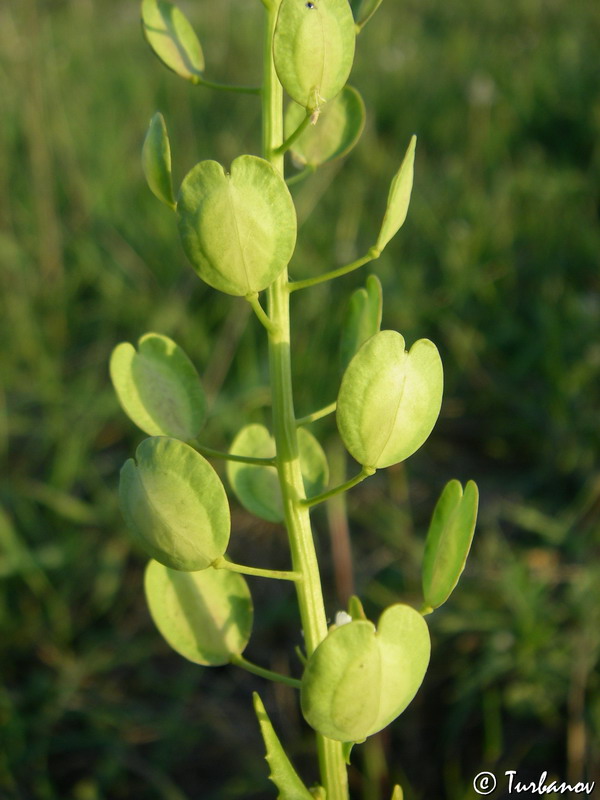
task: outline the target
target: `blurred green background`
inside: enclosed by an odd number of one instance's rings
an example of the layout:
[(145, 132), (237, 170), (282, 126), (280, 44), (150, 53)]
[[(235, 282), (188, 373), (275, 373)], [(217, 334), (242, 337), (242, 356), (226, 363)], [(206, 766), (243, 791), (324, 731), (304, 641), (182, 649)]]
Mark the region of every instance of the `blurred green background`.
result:
[[(475, 797), (470, 782), (481, 769), (538, 779), (543, 769), (559, 778), (600, 780), (600, 471), (599, 467), (600, 323), (600, 5), (594, 0), (387, 0), (361, 35), (351, 82), (362, 92), (368, 108), (368, 127), (353, 154), (295, 187), (301, 237), (290, 271), (298, 279), (361, 256), (375, 239), (391, 178), (414, 131), (419, 135), (414, 194), (407, 224), (374, 267), (384, 286), (384, 326), (400, 330), (409, 343), (424, 335), (437, 342), (446, 368), (446, 394), (439, 425), (425, 447), (405, 464), (378, 474), (335, 506), (314, 512), (330, 614), (338, 610), (349, 580), (341, 559), (330, 555), (349, 527), (355, 565), (355, 586), (373, 616), (395, 599), (418, 604), (420, 562), (427, 521), (446, 480), (476, 478), (482, 492), (480, 521), (469, 565), (452, 599), (430, 618), (434, 649), (431, 668), (416, 701), (389, 730), (356, 749), (350, 777), (356, 799), (389, 799), (392, 781), (401, 781), (408, 799), (459, 800)], [(267, 364), (264, 337), (243, 303), (203, 286), (185, 262), (173, 219), (144, 185), (138, 155), (149, 118), (160, 108), (170, 128), (176, 181), (201, 157), (229, 161), (260, 146), (257, 98), (221, 95), (191, 87), (161, 67), (141, 38), (137, 0), (8, 0), (0, 7), (0, 320), (2, 383), (0, 390), (0, 797), (7, 800), (226, 800), (274, 797), (249, 696), (258, 689), (306, 781), (316, 780), (311, 738), (290, 691), (228, 668), (204, 669), (186, 663), (160, 640), (145, 610), (141, 582), (144, 558), (132, 550), (117, 507), (118, 471), (141, 437), (116, 405), (106, 367), (113, 345), (152, 330), (174, 337), (196, 362), (212, 402), (205, 443), (225, 448), (243, 420), (268, 420)], [(366, 271), (293, 296), (296, 404), (301, 415), (335, 398), (338, 331), (349, 292), (364, 282)], [(262, 8), (258, 0), (190, 0), (181, 3), (202, 38), (211, 79), (259, 82)], [(290, 588), (255, 579), (251, 584), (258, 617), (248, 656), (272, 669), (300, 671), (292, 649), (302, 641)], [(233, 557), (258, 565), (287, 566), (284, 538), (279, 527), (252, 520), (233, 500)], [(332, 419), (315, 426), (339, 474), (354, 469), (341, 456)]]

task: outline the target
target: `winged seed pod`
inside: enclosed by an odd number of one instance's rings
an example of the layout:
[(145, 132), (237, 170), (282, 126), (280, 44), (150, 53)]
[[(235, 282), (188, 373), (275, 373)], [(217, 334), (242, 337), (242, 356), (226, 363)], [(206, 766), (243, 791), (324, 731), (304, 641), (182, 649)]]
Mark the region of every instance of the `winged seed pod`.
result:
[(412, 191), (414, 172), (414, 163), (416, 144), (416, 136), (413, 136), (410, 142), (401, 165), (393, 179), (390, 186), (385, 214), (375, 247), (380, 253), (402, 226), (406, 220)]
[[(281, 494), (276, 468), (272, 466), (259, 466), (230, 461), (227, 465), (227, 475), (232, 488), (239, 500), (246, 509), (257, 516), (271, 522), (283, 522), (284, 516)], [(326, 455), (316, 438), (306, 429), (298, 429), (298, 440), (300, 463), (305, 490), (308, 498), (319, 493), (326, 487), (329, 473)], [(258, 424), (251, 424), (242, 428), (235, 438), (230, 448), (230, 454), (262, 458), (270, 458), (275, 456), (276, 450), (275, 441), (265, 426)]]
[(382, 290), (381, 283), (378, 277), (370, 274), (366, 281), (365, 287), (357, 289), (351, 296), (341, 332), (340, 349), (340, 358), (342, 370), (346, 369), (349, 363), (364, 342), (380, 330), (382, 315)]
[(177, 6), (167, 0), (142, 0), (142, 25), (145, 38), (156, 55), (167, 67), (180, 76), (194, 82), (201, 76), (205, 66), (204, 57), (200, 43), (189, 21)]
[(289, 191), (281, 175), (264, 159), (244, 154), (234, 160), (229, 174), (214, 160), (201, 161), (185, 177), (181, 186), (177, 206), (180, 233), (185, 251), (195, 270), (206, 283), (225, 293), (238, 296), (252, 295), (268, 287), (285, 268), (292, 257), (296, 240), (296, 211)]
[(211, 465), (195, 450), (178, 440), (165, 437), (154, 437), (143, 440), (136, 450), (135, 460), (129, 459), (121, 469), (119, 490), (121, 509), (126, 522), (135, 539), (152, 558), (173, 569), (186, 571), (203, 570), (225, 553), (230, 535), (230, 511), (224, 487)]
[(382, 0), (351, 0), (351, 6), (357, 26), (361, 29), (370, 19), (382, 3)]
[(151, 121), (145, 138), (142, 150), (142, 167), (149, 187), (155, 196), (170, 208), (175, 209), (176, 205), (172, 186), (171, 159), (170, 145), (165, 121), (161, 113), (156, 112)]
[(311, 113), (319, 110), (322, 105), (335, 97), (345, 85), (351, 70), (354, 56), (356, 34), (353, 16), (348, 0), (281, 0), (273, 42), (273, 59), (279, 80), (292, 99)]
[[(319, 166), (325, 163), (344, 156), (354, 147), (360, 137), (364, 127), (366, 114), (363, 100), (358, 91), (352, 87), (346, 85), (339, 94), (322, 109), (317, 124), (308, 126), (290, 147), (294, 162), (299, 165)], [(301, 125), (306, 113), (305, 108), (292, 101), (286, 111), (284, 123), (284, 137), (288, 137)]]
[(348, 366), (342, 380), (337, 403), (337, 425), (344, 444), (352, 456), (363, 466), (376, 469), (390, 466), (409, 457), (425, 442), (432, 430), (440, 411), (443, 386), (443, 369), (437, 348), (431, 341), (424, 339), (417, 341), (407, 353), (403, 337), (395, 331), (387, 330), (375, 334), (362, 345)]
[(198, 572), (183, 572), (171, 569), (153, 560), (147, 564), (144, 583), (147, 603), (154, 622), (161, 634), (172, 648), (186, 659), (205, 666), (219, 666), (229, 663), (233, 656), (239, 656), (244, 650), (250, 637), (253, 621), (253, 606), (247, 583), (243, 576), (225, 570), (209, 569)]
[(204, 422), (206, 407), (205, 397), (197, 371), (185, 352), (170, 338), (156, 333), (147, 333), (138, 340), (138, 351), (128, 342), (120, 343), (113, 351), (110, 361), (110, 375), (116, 393), (123, 410), (140, 429), (152, 436), (164, 435), (184, 440), (192, 440), (198, 434)]
[(423, 564), (423, 589), (425, 605), (430, 609), (435, 609), (446, 601), (455, 587), (463, 571), (473, 538), (476, 523), (478, 506), (478, 487), (473, 481), (468, 481), (464, 491), (458, 480), (451, 480), (446, 485), (435, 507), (426, 540)]
[(421, 684), (429, 662), (430, 652), (430, 639), (427, 625), (420, 614), (407, 605), (397, 604), (386, 609), (380, 617), (377, 629), (370, 621), (356, 620), (333, 629), (312, 654), (306, 666), (301, 685), (301, 704), (304, 717), (313, 728), (326, 737), (343, 742), (360, 742), (385, 727), (408, 706)]

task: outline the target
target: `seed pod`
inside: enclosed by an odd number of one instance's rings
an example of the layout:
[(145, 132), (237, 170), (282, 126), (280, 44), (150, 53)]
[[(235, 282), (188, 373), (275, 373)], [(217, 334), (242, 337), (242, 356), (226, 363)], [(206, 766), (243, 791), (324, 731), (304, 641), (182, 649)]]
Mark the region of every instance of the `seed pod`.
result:
[(367, 23), (381, 4), (382, 0), (351, 0), (351, 5), (356, 23), (360, 29)]
[(126, 522), (135, 539), (150, 556), (166, 566), (177, 570), (192, 571), (205, 569), (226, 551), (230, 533), (230, 511), (224, 487), (211, 465), (191, 447), (175, 439), (164, 437), (152, 437), (143, 441), (137, 448), (135, 461), (130, 458), (121, 469), (119, 490), (121, 509)]
[(455, 587), (463, 571), (473, 538), (477, 516), (478, 502), (478, 486), (472, 481), (467, 482), (464, 493), (460, 482), (452, 479), (445, 487), (435, 507), (426, 540), (423, 564), (423, 589), (425, 605), (432, 609), (437, 608), (447, 600)]
[(195, 663), (207, 666), (219, 666), (229, 663), (232, 657), (241, 654), (247, 645), (251, 633), (253, 620), (253, 606), (247, 583), (241, 575), (225, 570), (209, 569), (198, 572), (183, 572), (171, 569), (155, 561), (150, 561), (145, 572), (145, 593), (151, 616), (159, 631), (171, 647), (185, 658)]
[(376, 249), (381, 252), (405, 222), (407, 216), (413, 184), (416, 137), (413, 135), (401, 165), (391, 183), (388, 197), (386, 210), (376, 245)]
[[(283, 522), (284, 514), (276, 468), (269, 466), (260, 466), (230, 461), (227, 465), (227, 475), (234, 492), (244, 507), (257, 516), (272, 522)], [(301, 427), (298, 431), (298, 440), (300, 463), (305, 489), (308, 497), (318, 494), (325, 488), (328, 478), (328, 466), (326, 456), (321, 446), (314, 436)], [(236, 455), (243, 455), (258, 458), (271, 458), (275, 456), (275, 441), (265, 426), (258, 424), (251, 424), (241, 429), (231, 445), (230, 452)]]
[(205, 67), (203, 52), (199, 41), (191, 25), (186, 17), (177, 6), (167, 0), (142, 0), (142, 23), (144, 34), (150, 46), (158, 57), (169, 69), (184, 78), (195, 82), (201, 75)]
[(386, 609), (380, 618), (377, 630), (371, 622), (364, 620), (353, 621), (332, 630), (309, 658), (302, 680), (301, 691), (301, 706), (304, 717), (313, 728), (326, 737), (343, 742), (359, 742), (387, 726), (408, 706), (422, 682), (429, 662), (430, 652), (430, 640), (427, 625), (421, 615), (409, 606), (398, 604)]
[(155, 196), (173, 210), (176, 206), (173, 192), (171, 168), (171, 156), (170, 145), (165, 121), (161, 113), (157, 112), (152, 118), (144, 142), (142, 152), (142, 166), (149, 187)]
[(356, 290), (351, 297), (342, 328), (340, 346), (340, 357), (342, 370), (345, 370), (351, 360), (364, 342), (380, 330), (382, 315), (382, 289), (381, 284), (377, 276), (371, 275), (367, 278), (365, 287)]
[(245, 296), (259, 292), (268, 287), (289, 263), (295, 246), (296, 236), (296, 216), (293, 201), (283, 178), (266, 160), (244, 154), (233, 161), (229, 175), (221, 165), (211, 160), (200, 162), (185, 177), (180, 190), (177, 207), (180, 233), (185, 251), (195, 270), (206, 283), (227, 294)]
[(110, 361), (110, 375), (119, 401), (124, 411), (139, 428), (152, 436), (164, 435), (184, 440), (193, 439), (199, 432), (204, 422), (206, 405), (205, 396), (195, 367), (182, 349), (168, 337), (154, 333), (147, 333), (139, 339), (137, 352), (129, 342), (120, 343), (113, 351)]
[(318, 111), (323, 104), (332, 99), (341, 91), (349, 76), (353, 62), (356, 36), (353, 16), (348, 0), (282, 0), (279, 11), (273, 42), (273, 54), (275, 67), (280, 81), (287, 92), (297, 103), (311, 112)]
[(417, 450), (429, 436), (440, 411), (443, 386), (443, 372), (438, 350), (431, 341), (424, 339), (417, 341), (408, 353), (405, 349), (404, 339), (398, 332), (386, 330), (376, 334), (365, 342), (351, 361), (343, 377), (337, 403), (337, 424), (346, 448), (359, 463), (369, 468), (383, 468), (404, 460)]
[[(317, 166), (344, 156), (352, 149), (360, 137), (365, 124), (365, 108), (362, 98), (356, 89), (346, 86), (331, 102), (325, 105), (318, 119), (318, 123), (307, 127), (293, 144), (290, 151), (295, 162), (301, 165)], [(306, 115), (305, 109), (293, 101), (287, 108), (285, 118), (285, 138), (289, 136), (299, 127)]]

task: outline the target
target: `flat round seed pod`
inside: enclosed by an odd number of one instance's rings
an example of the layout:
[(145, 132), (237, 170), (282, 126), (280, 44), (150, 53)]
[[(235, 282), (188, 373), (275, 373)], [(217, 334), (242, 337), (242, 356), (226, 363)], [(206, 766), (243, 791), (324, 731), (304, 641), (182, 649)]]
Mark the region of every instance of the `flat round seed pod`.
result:
[(253, 620), (253, 606), (247, 583), (241, 575), (225, 570), (209, 569), (198, 572), (183, 572), (171, 569), (155, 561), (150, 561), (145, 572), (145, 593), (151, 616), (159, 631), (171, 647), (185, 658), (195, 663), (208, 666), (227, 665), (233, 656), (241, 655), (247, 644), (251, 633)]
[(119, 492), (121, 509), (126, 522), (135, 539), (152, 558), (173, 569), (188, 571), (203, 570), (225, 553), (230, 535), (230, 513), (225, 489), (217, 474), (205, 458), (183, 442), (168, 437), (153, 437), (143, 441), (137, 448), (135, 460), (129, 459), (121, 470)]
[[(227, 476), (234, 492), (244, 507), (256, 516), (271, 522), (282, 522), (284, 518), (282, 502), (276, 468), (269, 466), (265, 467), (230, 461), (227, 465)], [(298, 431), (298, 443), (300, 454), (300, 463), (306, 493), (309, 498), (323, 491), (328, 481), (328, 466), (325, 454), (316, 438), (306, 430), (301, 427)], [(259, 424), (251, 424), (241, 429), (231, 445), (230, 452), (236, 455), (242, 455), (258, 458), (271, 458), (275, 456), (275, 441), (266, 427)]]
[(195, 270), (206, 283), (227, 294), (245, 296), (259, 292), (269, 286), (285, 268), (291, 259), (296, 239), (296, 216), (293, 201), (283, 178), (266, 160), (254, 156), (244, 155), (234, 159), (229, 175), (218, 162), (209, 160), (198, 163), (186, 176), (181, 186), (177, 206), (180, 233), (185, 251)]
[(315, 111), (338, 94), (346, 83), (353, 63), (356, 33), (353, 16), (348, 0), (282, 0), (275, 29), (273, 44), (274, 63), (280, 82), (292, 99), (311, 112)]
[(430, 652), (430, 640), (427, 626), (421, 615), (409, 606), (398, 604), (387, 608), (380, 618), (377, 631), (370, 621), (356, 620), (333, 629), (309, 658), (301, 683), (301, 706), (304, 717), (312, 727), (326, 737), (343, 742), (360, 742), (385, 727), (408, 706), (421, 684), (429, 662)]
[(381, 252), (395, 235), (405, 222), (407, 216), (413, 184), (415, 151), (416, 147), (416, 137), (413, 135), (410, 142), (401, 165), (398, 171), (392, 180), (389, 191), (386, 210), (376, 245), (376, 249)]
[(175, 202), (172, 185), (171, 160), (170, 145), (166, 125), (162, 115), (158, 111), (151, 120), (144, 142), (142, 152), (142, 166), (149, 187), (155, 196), (170, 208), (175, 209)]
[(142, 430), (152, 436), (164, 435), (187, 441), (197, 436), (204, 422), (206, 405), (205, 396), (195, 367), (182, 349), (168, 337), (154, 333), (147, 333), (139, 339), (137, 352), (131, 343), (121, 343), (113, 351), (110, 361), (110, 371), (111, 379), (121, 406), (130, 419)]
[(357, 289), (351, 296), (341, 332), (340, 349), (340, 358), (342, 370), (345, 370), (351, 360), (366, 340), (380, 331), (382, 315), (382, 288), (379, 278), (375, 275), (369, 275), (364, 288)]
[(356, 23), (361, 29), (370, 19), (378, 8), (382, 1), (383, 0), (351, 0), (351, 6)]
[(172, 71), (184, 78), (193, 81), (201, 75), (205, 67), (203, 52), (199, 41), (189, 21), (177, 6), (167, 0), (142, 0), (142, 24), (145, 37), (156, 55)]
[(426, 540), (423, 564), (423, 589), (425, 604), (433, 610), (446, 601), (455, 587), (463, 571), (473, 538), (476, 523), (478, 506), (478, 486), (472, 481), (467, 482), (464, 492), (459, 481), (453, 480), (447, 483), (435, 507)]
[[(360, 137), (365, 123), (365, 108), (363, 100), (357, 90), (347, 85), (332, 101), (324, 106), (315, 125), (309, 125), (292, 145), (291, 150), (294, 161), (302, 165), (318, 166), (327, 162), (344, 156), (352, 149)], [(285, 138), (289, 137), (301, 124), (306, 114), (305, 108), (292, 101), (288, 106), (285, 116)]]
[(440, 411), (443, 387), (443, 372), (438, 350), (431, 341), (424, 339), (417, 341), (408, 353), (405, 349), (403, 336), (394, 331), (386, 330), (375, 334), (362, 345), (348, 366), (342, 380), (337, 405), (337, 425), (346, 448), (359, 463), (369, 468), (382, 468), (405, 460), (424, 443), (434, 426)]

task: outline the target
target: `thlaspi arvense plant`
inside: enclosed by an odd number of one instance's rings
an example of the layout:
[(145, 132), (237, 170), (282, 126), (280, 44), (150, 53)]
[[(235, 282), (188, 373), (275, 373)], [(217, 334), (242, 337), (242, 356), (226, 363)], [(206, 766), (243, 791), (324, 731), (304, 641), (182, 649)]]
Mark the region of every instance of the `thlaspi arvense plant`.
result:
[[(190, 83), (220, 90), (255, 94), (262, 105), (262, 155), (240, 154), (228, 168), (209, 159), (192, 166), (175, 194), (172, 183), (170, 145), (165, 121), (158, 112), (151, 121), (142, 150), (143, 168), (151, 191), (175, 214), (184, 250), (198, 276), (217, 291), (247, 299), (268, 340), (273, 426), (250, 424), (240, 430), (227, 453), (213, 450), (201, 438), (207, 403), (195, 365), (175, 342), (160, 333), (146, 333), (136, 344), (120, 343), (113, 352), (109, 370), (119, 401), (129, 417), (147, 436), (121, 470), (119, 493), (123, 515), (135, 540), (151, 558), (145, 573), (145, 594), (154, 623), (171, 647), (187, 659), (204, 666), (232, 664), (297, 688), (302, 714), (315, 733), (320, 775), (318, 785), (307, 788), (285, 753), (258, 694), (253, 699), (274, 783), (284, 800), (348, 800), (347, 766), (352, 746), (386, 727), (408, 706), (422, 682), (429, 663), (430, 640), (425, 616), (446, 601), (462, 572), (475, 528), (478, 499), (476, 484), (449, 481), (436, 505), (425, 544), (423, 567), (423, 603), (419, 611), (401, 601), (385, 609), (376, 623), (368, 619), (357, 596), (329, 627), (310, 519), (311, 508), (352, 487), (378, 470), (405, 460), (423, 445), (435, 425), (442, 401), (443, 373), (437, 346), (423, 338), (408, 348), (400, 332), (381, 329), (382, 289), (374, 274), (351, 297), (339, 344), (344, 371), (336, 401), (299, 420), (294, 409), (290, 339), (290, 296), (335, 279), (376, 260), (406, 220), (412, 186), (416, 139), (412, 137), (399, 169), (392, 180), (377, 239), (361, 259), (313, 277), (290, 281), (287, 269), (295, 251), (297, 228), (295, 206), (287, 185), (309, 177), (321, 164), (346, 155), (360, 138), (366, 110), (359, 92), (348, 85), (357, 37), (382, 0), (263, 0), (265, 23), (261, 87), (226, 86), (206, 78), (202, 47), (187, 17), (169, 0), (142, 0), (143, 31), (151, 48), (166, 66)], [(296, 678), (280, 675), (247, 660), (243, 654), (252, 630), (253, 606), (245, 575), (288, 581), (295, 589), (305, 640)], [(287, 572), (234, 563), (227, 555), (231, 524), (228, 494), (210, 460), (227, 459), (227, 479), (233, 493), (248, 512), (286, 527), (291, 563)], [(355, 478), (329, 488), (326, 453), (309, 429), (310, 423), (334, 412), (340, 437), (359, 467)], [(283, 169), (286, 152), (291, 154), (298, 170), (286, 183)], [(403, 796), (397, 786), (392, 798)]]

